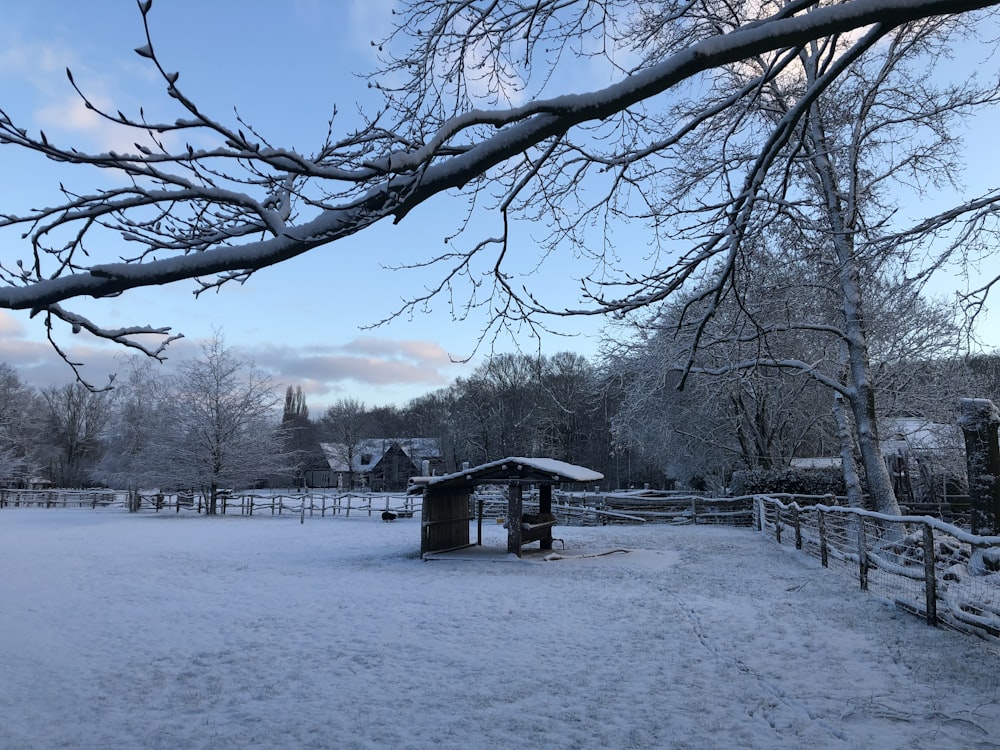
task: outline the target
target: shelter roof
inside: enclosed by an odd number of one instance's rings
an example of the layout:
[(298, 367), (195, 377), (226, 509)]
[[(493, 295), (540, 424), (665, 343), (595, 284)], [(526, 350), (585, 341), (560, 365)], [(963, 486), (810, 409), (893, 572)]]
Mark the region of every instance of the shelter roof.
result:
[(450, 474), (428, 477), (415, 477), (410, 480), (414, 487), (436, 487), (467, 484), (522, 482), (542, 484), (595, 482), (603, 479), (603, 474), (584, 467), (549, 458), (517, 457), (509, 457)]

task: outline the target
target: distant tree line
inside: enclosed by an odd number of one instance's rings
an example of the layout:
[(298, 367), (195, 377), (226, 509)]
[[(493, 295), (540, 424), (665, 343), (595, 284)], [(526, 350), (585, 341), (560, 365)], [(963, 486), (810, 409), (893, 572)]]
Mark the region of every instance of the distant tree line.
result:
[[(735, 472), (784, 470), (795, 457), (840, 456), (840, 438), (829, 391), (816, 380), (778, 368), (726, 369), (694, 375), (679, 389), (680, 372), (670, 364), (682, 339), (669, 323), (672, 308), (662, 310), (660, 332), (628, 340), (609, 338), (599, 363), (566, 351), (552, 355), (495, 354), (470, 375), (400, 406), (367, 406), (358, 399), (341, 399), (313, 418), (300, 386), (282, 388), (215, 338), (173, 377), (158, 375), (155, 362), (140, 357), (126, 362), (112, 391), (93, 391), (78, 382), (38, 390), (25, 383), (11, 366), (0, 364), (0, 482), (7, 486), (109, 486), (129, 490), (200, 491), (208, 497), (210, 511), (220, 490), (261, 486), (302, 486), (306, 471), (326, 462), (320, 442), (352, 446), (367, 438), (435, 438), (440, 442), (447, 467), (455, 469), (514, 455), (551, 457), (603, 471), (607, 488), (679, 486), (719, 491), (728, 487)], [(879, 417), (920, 417), (931, 422), (954, 424), (957, 399), (968, 394), (1000, 401), (1000, 356), (921, 358), (935, 348), (914, 333), (887, 326), (886, 345), (873, 336), (873, 348), (896, 354), (875, 362)], [(730, 361), (738, 344), (720, 337), (721, 361)], [(914, 344), (906, 353), (897, 350), (904, 338)], [(926, 311), (919, 318), (927, 328)]]

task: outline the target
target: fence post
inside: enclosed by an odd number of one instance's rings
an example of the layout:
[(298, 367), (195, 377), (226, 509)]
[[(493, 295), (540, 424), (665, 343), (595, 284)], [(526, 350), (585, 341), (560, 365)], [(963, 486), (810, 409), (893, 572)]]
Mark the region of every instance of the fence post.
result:
[(692, 496), (691, 500), (692, 520), (692, 524), (697, 525), (698, 512), (697, 509), (697, 496)]
[(868, 591), (868, 576), (869, 568), (867, 552), (867, 546), (864, 519), (862, 516), (856, 516), (856, 522), (858, 526), (857, 543), (858, 541), (859, 569), (859, 577), (861, 590)]
[(817, 509), (818, 515), (818, 529), (820, 540), (820, 551), (821, 563), (823, 567), (828, 567), (828, 549), (826, 532), (825, 515), (823, 511)]
[(936, 627), (938, 623), (937, 610), (936, 583), (936, 559), (934, 547), (933, 530), (930, 524), (923, 524), (923, 548), (925, 579), (926, 613), (927, 624)]
[(782, 518), (781, 517), (781, 507), (776, 502), (775, 507), (775, 534), (777, 543), (781, 545)]
[(795, 535), (795, 549), (800, 550), (802, 549), (802, 541), (800, 517), (800, 510), (796, 503), (792, 505), (792, 512)]

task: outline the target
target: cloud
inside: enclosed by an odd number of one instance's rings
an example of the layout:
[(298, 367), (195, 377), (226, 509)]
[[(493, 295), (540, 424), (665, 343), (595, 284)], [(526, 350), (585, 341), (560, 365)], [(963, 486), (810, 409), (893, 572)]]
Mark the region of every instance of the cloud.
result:
[[(39, 389), (54, 386), (60, 386), (73, 381), (74, 377), (73, 371), (59, 356), (47, 340), (31, 338), (31, 324), (25, 325), (19, 317), (9, 312), (0, 311), (0, 361), (13, 367), (25, 382)], [(119, 369), (122, 350), (105, 344), (86, 333), (58, 341), (69, 359), (82, 364), (81, 374), (91, 385), (102, 386), (108, 382), (108, 378)]]
[(0, 339), (23, 337), (26, 333), (26, 329), (22, 322), (13, 315), (0, 309)]
[(73, 67), (78, 61), (71, 50), (62, 45), (44, 42), (36, 42), (32, 43), (12, 38), (8, 30), (0, 50), (0, 76), (8, 76), (30, 81), (35, 86), (41, 88), (49, 88), (54, 77), (58, 75), (61, 85), (65, 85), (65, 68)]
[[(35, 114), (36, 122), (50, 135), (55, 132), (64, 132), (83, 137), (95, 146), (98, 152), (115, 152), (121, 154), (138, 154), (135, 142), (146, 143), (153, 149), (156, 144), (149, 139), (148, 134), (136, 129), (116, 124), (99, 115), (85, 104), (75, 92), (40, 109)], [(110, 98), (100, 95), (94, 96), (88, 95), (93, 105), (107, 112), (116, 112), (115, 107)], [(172, 145), (176, 138), (160, 138), (171, 142), (166, 145)]]
[[(91, 46), (78, 37), (68, 37), (55, 41), (39, 39), (30, 32), (14, 27), (0, 30), (0, 79), (8, 96), (21, 107), (31, 107), (34, 126), (44, 130), (55, 145), (71, 145), (82, 151), (136, 153), (135, 142), (155, 147), (143, 130), (118, 126), (89, 109), (67, 80), (66, 71), (71, 70), (93, 105), (108, 113), (135, 111), (136, 107), (132, 97), (125, 93), (135, 80), (148, 80), (151, 66), (138, 66), (128, 57), (96, 70), (86, 61), (98, 59)], [(28, 121), (24, 113), (13, 111), (12, 116), (24, 120), (20, 125), (26, 125)], [(167, 133), (168, 145), (177, 145), (178, 138)]]
[(394, 19), (399, 17), (392, 14), (397, 4), (395, 0), (352, 0), (347, 13), (347, 21), (352, 32), (348, 37), (354, 40), (359, 49), (366, 51), (374, 62), (376, 58), (371, 42), (380, 42), (392, 32)]
[[(238, 356), (252, 361), (273, 378), (277, 387), (300, 386), (309, 397), (314, 413), (338, 398), (355, 398), (370, 404), (404, 404), (416, 397), (446, 386), (472, 366), (453, 361), (443, 347), (431, 341), (369, 337), (360, 337), (341, 345), (247, 345), (243, 342), (225, 341)], [(40, 389), (72, 382), (74, 374), (46, 340), (38, 338), (39, 331), (34, 321), (26, 324), (27, 314), (0, 311), (0, 361), (13, 367), (28, 384)], [(93, 385), (104, 386), (111, 375), (122, 369), (124, 359), (139, 354), (96, 338), (84, 332), (78, 335), (58, 335), (58, 343), (70, 359), (82, 364), (82, 376)], [(203, 339), (185, 338), (172, 343), (167, 351), (168, 360), (156, 369), (164, 376), (175, 374), (179, 366), (200, 356)]]
[(372, 355), (378, 355), (390, 358), (394, 360), (410, 360), (418, 363), (444, 365), (455, 363), (448, 353), (437, 343), (426, 341), (400, 340), (371, 337), (360, 337), (338, 349), (345, 352)]
[(454, 362), (441, 346), (433, 342), (417, 340), (399, 340), (371, 337), (361, 337), (338, 347), (317, 345), (298, 348), (287, 346), (239, 347), (240, 353), (252, 359), (261, 367), (290, 385), (300, 385), (307, 394), (327, 397), (324, 402), (344, 394), (366, 401), (393, 401), (408, 400), (429, 391), (446, 386), (464, 366)]

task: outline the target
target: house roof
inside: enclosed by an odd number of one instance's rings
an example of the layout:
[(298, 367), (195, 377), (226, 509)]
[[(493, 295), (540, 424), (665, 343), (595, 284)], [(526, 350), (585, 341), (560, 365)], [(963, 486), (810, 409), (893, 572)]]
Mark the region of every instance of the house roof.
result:
[[(880, 425), (882, 454), (887, 457), (902, 453), (924, 454), (949, 450), (962, 444), (962, 434), (958, 425), (933, 422), (927, 419), (915, 417), (891, 417), (882, 419)], [(799, 468), (813, 468), (840, 467), (842, 463), (840, 456), (827, 457), (795, 458), (790, 459), (790, 465)]]
[[(417, 466), (422, 460), (440, 458), (442, 454), (439, 440), (435, 438), (374, 438), (363, 440), (354, 445), (350, 467), (348, 463), (348, 445), (343, 443), (319, 443), (332, 472), (342, 472), (364, 473), (375, 467), (383, 456), (395, 445)], [(370, 457), (370, 461), (366, 462), (361, 461), (366, 457)]]
[(414, 489), (418, 487), (439, 487), (444, 485), (519, 482), (542, 483), (578, 483), (600, 481), (605, 475), (587, 468), (550, 458), (520, 457), (509, 457), (450, 474), (430, 477), (415, 477), (411, 479), (411, 485)]

